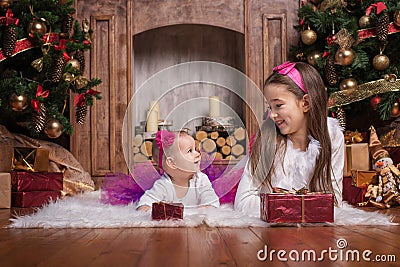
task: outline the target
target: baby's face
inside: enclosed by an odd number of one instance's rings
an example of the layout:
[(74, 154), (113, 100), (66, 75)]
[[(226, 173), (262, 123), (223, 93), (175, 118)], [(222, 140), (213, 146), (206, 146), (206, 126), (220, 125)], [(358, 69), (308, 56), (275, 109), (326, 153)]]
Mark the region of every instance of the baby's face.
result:
[(189, 135), (178, 135), (176, 141), (177, 146), (174, 149), (173, 157), (175, 162), (176, 167), (181, 170), (192, 173), (199, 171), (200, 167), (200, 162), (201, 156), (199, 152), (195, 148), (195, 140)]

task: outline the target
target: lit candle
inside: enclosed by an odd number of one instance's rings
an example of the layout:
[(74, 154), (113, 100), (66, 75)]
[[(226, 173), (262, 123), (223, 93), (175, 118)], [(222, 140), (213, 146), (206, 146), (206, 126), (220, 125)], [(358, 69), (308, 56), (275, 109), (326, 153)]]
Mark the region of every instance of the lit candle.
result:
[(150, 110), (147, 114), (146, 131), (147, 132), (157, 132), (158, 130), (158, 121), (157, 116), (158, 113), (153, 109), (154, 110)]
[(152, 110), (156, 111), (157, 115), (157, 121), (161, 120), (160, 119), (160, 106), (158, 101), (150, 101), (149, 104), (149, 108), (150, 112)]
[(212, 117), (219, 117), (220, 115), (220, 104), (219, 97), (217, 96), (210, 96), (209, 99), (209, 116)]

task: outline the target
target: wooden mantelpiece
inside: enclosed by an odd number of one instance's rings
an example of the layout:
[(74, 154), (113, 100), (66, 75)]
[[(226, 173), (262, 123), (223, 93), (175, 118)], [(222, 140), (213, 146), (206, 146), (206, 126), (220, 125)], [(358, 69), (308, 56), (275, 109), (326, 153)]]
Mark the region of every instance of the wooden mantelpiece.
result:
[[(214, 0), (151, 0), (122, 0), (118, 1), (93, 0), (75, 1), (78, 19), (88, 18), (94, 31), (93, 42), (93, 49), (86, 57), (88, 67), (85, 74), (89, 77), (100, 77), (103, 82), (97, 89), (102, 92), (103, 99), (96, 102), (88, 115), (85, 125), (75, 125), (75, 132), (71, 139), (71, 151), (88, 171), (94, 176), (103, 176), (108, 172), (128, 172), (122, 150), (122, 125), (126, 108), (135, 90), (135, 40), (140, 40), (134, 37), (147, 32), (177, 25), (196, 25), (197, 29), (203, 25), (207, 27), (212, 26), (223, 31), (210, 31), (214, 39), (226, 36), (224, 44), (229, 53), (217, 53), (208, 58), (207, 53), (212, 50), (193, 44), (187, 51), (193, 50), (198, 60), (209, 60), (230, 65), (243, 72), (260, 88), (273, 67), (287, 59), (289, 47), (297, 42), (297, 32), (292, 28), (297, 20), (297, 11), (300, 5), (300, 0), (294, 5), (292, 1), (270, 0), (232, 0), (228, 1)], [(245, 100), (256, 109), (253, 115), (246, 106), (243, 117), (249, 134), (253, 133), (258, 127), (253, 118), (262, 116), (264, 102), (248, 92)], [(178, 58), (175, 63), (185, 62), (194, 57), (191, 53)], [(236, 54), (232, 59), (226, 58), (226, 54), (231, 55)], [(229, 47), (233, 39), (235, 48)], [(212, 45), (212, 40), (204, 45)], [(174, 32), (180, 32), (178, 28)]]

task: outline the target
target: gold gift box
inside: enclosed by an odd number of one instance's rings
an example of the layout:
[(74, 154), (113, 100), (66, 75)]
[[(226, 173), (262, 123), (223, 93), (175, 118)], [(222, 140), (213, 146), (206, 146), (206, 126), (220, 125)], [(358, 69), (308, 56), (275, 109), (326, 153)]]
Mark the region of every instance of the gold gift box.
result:
[(354, 186), (362, 188), (363, 187), (367, 187), (372, 181), (375, 176), (378, 175), (376, 171), (367, 171), (355, 170), (351, 170), (352, 184)]
[(346, 176), (351, 176), (351, 170), (356, 170), (369, 171), (370, 169), (370, 159), (368, 143), (356, 143), (354, 144), (346, 145), (345, 148), (345, 161), (343, 175)]
[(0, 208), (10, 208), (11, 206), (11, 177), (10, 173), (6, 173), (0, 172)]
[(49, 150), (40, 147), (38, 148), (14, 147), (12, 158), (12, 165), (11, 169), (14, 171), (19, 171), (40, 172), (47, 172), (49, 167)]

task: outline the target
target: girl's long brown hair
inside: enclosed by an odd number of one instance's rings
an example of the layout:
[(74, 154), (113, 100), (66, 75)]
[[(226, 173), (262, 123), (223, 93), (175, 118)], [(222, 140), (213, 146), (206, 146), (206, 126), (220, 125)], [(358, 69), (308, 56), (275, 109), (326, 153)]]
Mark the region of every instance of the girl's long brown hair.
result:
[[(309, 95), (310, 108), (308, 114), (308, 133), (321, 144), (320, 152), (315, 164), (315, 168), (310, 183), (310, 191), (316, 192), (320, 191), (333, 192), (331, 172), (331, 161), (332, 149), (327, 122), (328, 98), (326, 88), (320, 75), (316, 69), (305, 63), (297, 62), (295, 67), (300, 73), (302, 77), (304, 85)], [(271, 187), (271, 177), (274, 172), (274, 161), (283, 163), (283, 159), (276, 158), (278, 148), (286, 151), (287, 141), (287, 136), (282, 135), (272, 120), (269, 118), (262, 123), (260, 131), (256, 135), (250, 157), (251, 174), (253, 175), (254, 180), (258, 185), (263, 184), (267, 184)], [(270, 75), (263, 88), (271, 84), (282, 84), (300, 100), (306, 94), (287, 76), (275, 72)], [(285, 155), (284, 152), (279, 155)]]

